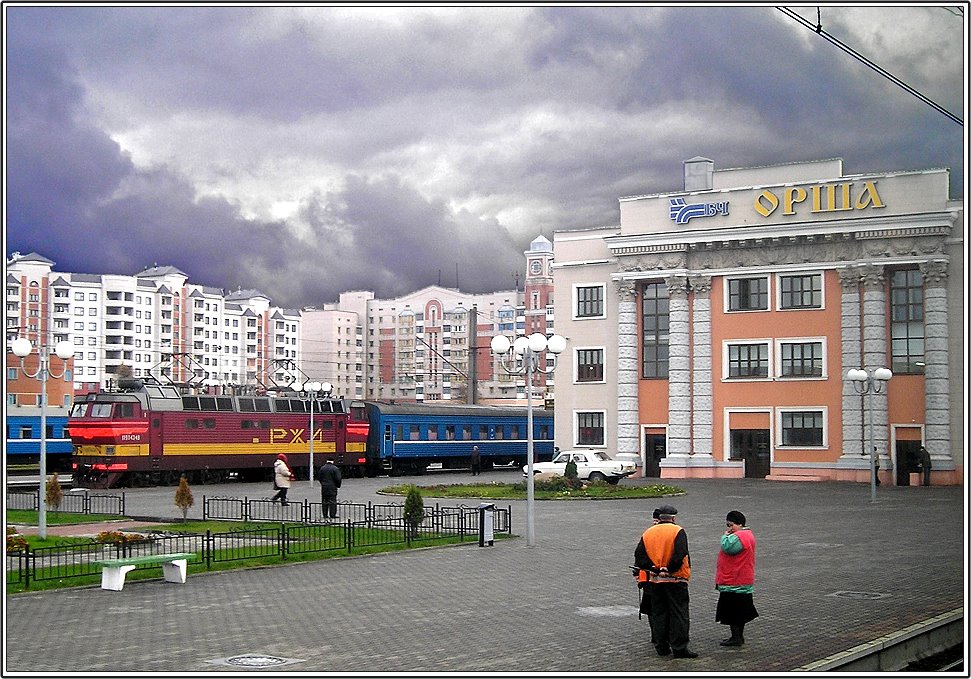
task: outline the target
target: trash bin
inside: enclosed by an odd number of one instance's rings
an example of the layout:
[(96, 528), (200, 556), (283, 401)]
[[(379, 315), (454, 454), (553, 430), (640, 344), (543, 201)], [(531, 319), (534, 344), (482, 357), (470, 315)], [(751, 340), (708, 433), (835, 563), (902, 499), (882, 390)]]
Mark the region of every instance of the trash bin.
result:
[(495, 505), (492, 503), (479, 503), (479, 547), (485, 546), (486, 542), (490, 546), (494, 546), (494, 513)]

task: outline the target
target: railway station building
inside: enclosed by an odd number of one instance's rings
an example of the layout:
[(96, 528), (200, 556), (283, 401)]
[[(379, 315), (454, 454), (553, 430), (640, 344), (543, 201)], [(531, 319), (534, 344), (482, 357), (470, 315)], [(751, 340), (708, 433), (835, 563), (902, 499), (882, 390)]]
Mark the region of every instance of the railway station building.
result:
[[(645, 476), (800, 480), (871, 481), (871, 451), (875, 451), (881, 484), (916, 485), (917, 453), (924, 445), (932, 458), (931, 484), (963, 484), (965, 449), (965, 291), (963, 201), (950, 199), (948, 169), (847, 175), (840, 158), (753, 168), (717, 170), (708, 158), (685, 161), (682, 191), (621, 198), (619, 225), (554, 233), (556, 331), (569, 339), (556, 371), (556, 443), (560, 448), (594, 447), (638, 456)], [(892, 370), (890, 381), (852, 382), (847, 376), (850, 369), (864, 369), (871, 377), (879, 367)]]

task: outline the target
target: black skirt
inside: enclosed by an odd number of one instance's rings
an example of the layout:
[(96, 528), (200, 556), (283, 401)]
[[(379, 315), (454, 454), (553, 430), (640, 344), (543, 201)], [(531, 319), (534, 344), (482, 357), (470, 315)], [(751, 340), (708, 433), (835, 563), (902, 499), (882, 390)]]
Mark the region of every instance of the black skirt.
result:
[(719, 595), (716, 610), (716, 622), (728, 625), (742, 625), (754, 619), (759, 615), (754, 605), (753, 595), (749, 593), (741, 593), (721, 591)]

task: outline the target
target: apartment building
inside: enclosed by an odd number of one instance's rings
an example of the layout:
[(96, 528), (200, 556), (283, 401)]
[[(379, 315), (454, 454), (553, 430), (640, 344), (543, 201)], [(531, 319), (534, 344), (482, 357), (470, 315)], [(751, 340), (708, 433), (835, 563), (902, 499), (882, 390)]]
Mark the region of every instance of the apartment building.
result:
[(68, 340), (76, 346), (71, 368), (74, 394), (96, 391), (111, 385), (122, 369), (137, 377), (152, 376), (202, 390), (222, 391), (259, 390), (287, 378), (277, 358), (295, 360), (299, 357), (300, 312), (271, 306), (270, 299), (257, 291), (239, 291), (225, 295), (217, 288), (189, 283), (187, 274), (171, 266), (153, 266), (133, 276), (55, 272), (54, 262), (34, 252), (23, 256), (15, 252), (7, 264), (6, 289), (6, 337), (25, 336), (36, 344)]
[[(620, 198), (620, 225), (554, 233), (557, 329), (570, 343), (557, 368), (556, 441), (560, 447), (594, 447), (639, 456), (645, 475), (665, 478), (710, 477), (864, 481), (870, 480), (872, 440), (883, 484), (910, 485), (920, 445), (931, 451), (933, 484), (962, 484), (965, 442), (964, 399), (964, 211), (962, 201), (949, 199), (947, 169), (845, 175), (840, 159), (716, 171), (712, 160), (698, 157), (685, 162), (683, 191)], [(846, 371), (886, 367), (894, 374), (880, 393), (859, 394)]]

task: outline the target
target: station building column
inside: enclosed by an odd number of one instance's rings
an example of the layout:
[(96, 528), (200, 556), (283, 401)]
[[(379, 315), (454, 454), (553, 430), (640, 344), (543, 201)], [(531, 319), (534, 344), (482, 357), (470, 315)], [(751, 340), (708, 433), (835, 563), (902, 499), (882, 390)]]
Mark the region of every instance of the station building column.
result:
[(618, 320), (617, 324), (618, 342), (617, 372), (617, 453), (632, 453), (640, 456), (639, 425), (637, 304), (636, 281), (621, 280), (617, 282), (618, 300)]

